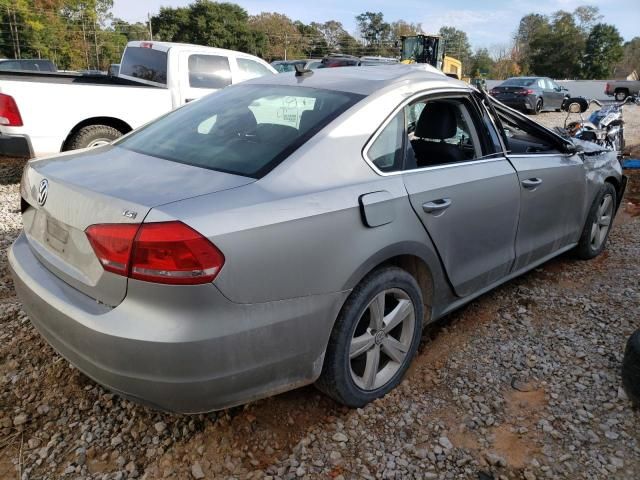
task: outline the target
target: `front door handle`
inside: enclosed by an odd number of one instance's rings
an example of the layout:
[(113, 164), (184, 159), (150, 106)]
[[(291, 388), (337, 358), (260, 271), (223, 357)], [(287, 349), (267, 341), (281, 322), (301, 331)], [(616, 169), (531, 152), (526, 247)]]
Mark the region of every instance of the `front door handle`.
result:
[(524, 187), (532, 190), (536, 188), (542, 184), (542, 179), (538, 178), (529, 178), (531, 179), (524, 180), (521, 182), (523, 186)]
[(452, 203), (451, 199), (447, 198), (444, 198), (431, 201), (423, 204), (422, 208), (425, 213), (436, 213), (441, 212), (450, 207)]

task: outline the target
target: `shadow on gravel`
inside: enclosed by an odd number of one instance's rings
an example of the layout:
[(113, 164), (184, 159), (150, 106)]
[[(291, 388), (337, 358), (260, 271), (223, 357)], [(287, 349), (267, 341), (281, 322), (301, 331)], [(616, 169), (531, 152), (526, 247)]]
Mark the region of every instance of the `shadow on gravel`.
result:
[(0, 157), (0, 185), (7, 185), (19, 183), (22, 175), (23, 168), (28, 160), (3, 157)]

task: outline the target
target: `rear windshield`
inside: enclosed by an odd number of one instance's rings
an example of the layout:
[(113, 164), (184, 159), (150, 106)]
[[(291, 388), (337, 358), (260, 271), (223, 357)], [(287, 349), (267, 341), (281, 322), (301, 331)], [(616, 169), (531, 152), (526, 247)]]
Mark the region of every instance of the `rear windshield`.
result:
[(127, 47), (123, 56), (119, 72), (120, 75), (125, 75), (139, 79), (161, 84), (166, 85), (167, 81), (167, 53), (163, 51), (141, 47)]
[(181, 163), (244, 176), (259, 178), (265, 175), (327, 124), (363, 97), (349, 93), (295, 86), (237, 85), (220, 91), (189, 104), (163, 117), (119, 141), (119, 146), (141, 153)]
[(522, 78), (515, 78), (513, 79), (509, 79), (504, 82), (499, 86), (530, 86), (534, 84), (537, 80), (538, 79)]

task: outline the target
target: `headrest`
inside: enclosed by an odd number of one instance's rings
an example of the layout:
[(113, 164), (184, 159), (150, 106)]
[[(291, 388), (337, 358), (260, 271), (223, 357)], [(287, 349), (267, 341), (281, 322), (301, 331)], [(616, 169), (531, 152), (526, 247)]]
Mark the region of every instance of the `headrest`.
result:
[(455, 136), (457, 129), (457, 112), (456, 108), (453, 104), (442, 101), (433, 101), (426, 104), (418, 120), (414, 134), (418, 138), (441, 139), (447, 139)]

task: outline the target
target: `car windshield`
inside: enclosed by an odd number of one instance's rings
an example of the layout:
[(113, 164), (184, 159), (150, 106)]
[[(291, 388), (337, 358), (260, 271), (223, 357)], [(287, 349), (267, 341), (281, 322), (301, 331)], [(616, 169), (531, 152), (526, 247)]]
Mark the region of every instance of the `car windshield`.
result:
[(515, 78), (511, 79), (507, 79), (501, 86), (530, 86), (534, 84), (537, 80), (536, 79), (524, 78)]
[(260, 178), (265, 175), (327, 124), (363, 97), (355, 94), (296, 86), (238, 85), (210, 95), (168, 114), (117, 142), (119, 146), (137, 152), (181, 163), (239, 175)]

